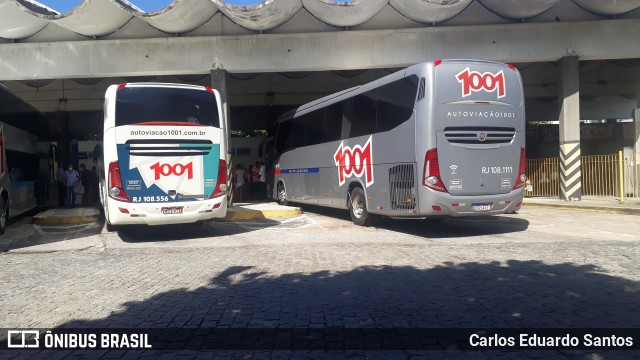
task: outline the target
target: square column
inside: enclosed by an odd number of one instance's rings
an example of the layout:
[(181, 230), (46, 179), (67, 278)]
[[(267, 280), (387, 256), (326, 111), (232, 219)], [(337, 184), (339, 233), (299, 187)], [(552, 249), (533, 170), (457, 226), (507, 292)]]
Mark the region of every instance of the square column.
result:
[(582, 191), (581, 186), (581, 164), (580, 141), (579, 78), (578, 58), (577, 55), (561, 58), (561, 79), (560, 83), (561, 91), (560, 97), (561, 105), (559, 119), (560, 169), (561, 187), (560, 198), (569, 201), (577, 201), (581, 200)]
[[(226, 70), (220, 69), (211, 70), (211, 87), (220, 93), (220, 100), (222, 104), (222, 113), (221, 125), (225, 131), (225, 135), (223, 141), (227, 152), (226, 156), (227, 172), (227, 185), (229, 194), (232, 194), (233, 190), (231, 180), (232, 168), (233, 164), (231, 162), (231, 149), (229, 140), (230, 134), (230, 127), (227, 93), (227, 84), (228, 74)], [(232, 206), (232, 197), (229, 197), (229, 206)]]
[(637, 108), (633, 111), (634, 131), (633, 160), (633, 171), (632, 178), (634, 186), (634, 193), (635, 197), (640, 196), (640, 82), (639, 80), (638, 93), (638, 103)]

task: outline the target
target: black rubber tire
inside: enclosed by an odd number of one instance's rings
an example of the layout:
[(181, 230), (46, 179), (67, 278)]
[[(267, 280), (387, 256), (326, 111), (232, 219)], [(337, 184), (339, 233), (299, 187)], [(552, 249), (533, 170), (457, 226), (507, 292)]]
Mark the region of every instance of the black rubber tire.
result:
[(354, 224), (361, 226), (371, 226), (374, 222), (375, 216), (369, 213), (366, 206), (366, 199), (363, 191), (360, 187), (356, 187), (351, 191), (349, 199), (349, 209), (351, 218)]
[(277, 186), (277, 191), (276, 195), (277, 197), (277, 201), (279, 205), (285, 206), (287, 205), (286, 190), (285, 185), (281, 182), (279, 182)]
[(106, 221), (106, 230), (109, 232), (116, 232), (118, 231), (118, 227), (109, 223), (110, 222)]
[(9, 215), (9, 211), (8, 206), (6, 201), (3, 196), (3, 198), (0, 198), (0, 235), (1, 235), (5, 233)]
[(434, 224), (440, 223), (446, 218), (442, 217), (427, 217), (425, 220), (427, 223)]

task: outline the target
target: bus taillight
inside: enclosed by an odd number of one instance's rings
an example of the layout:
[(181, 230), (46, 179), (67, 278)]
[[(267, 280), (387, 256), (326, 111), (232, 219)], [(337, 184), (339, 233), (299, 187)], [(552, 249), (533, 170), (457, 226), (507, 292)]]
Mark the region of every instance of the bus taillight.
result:
[(217, 184), (215, 189), (210, 198), (211, 199), (225, 195), (227, 191), (226, 177), (227, 169), (225, 160), (220, 160), (219, 165)]
[(114, 199), (119, 201), (128, 202), (132, 202), (126, 194), (123, 188), (121, 178), (119, 167), (119, 163), (117, 161), (109, 163), (109, 196)]
[(525, 171), (526, 173), (526, 153), (524, 148), (521, 148), (520, 155), (520, 160), (519, 164), (518, 177), (515, 184), (513, 188), (513, 190), (520, 188), (525, 184), (526, 178)]
[(425, 158), (423, 174), (423, 185), (431, 189), (442, 192), (446, 192), (445, 187), (440, 177), (438, 158), (437, 149), (434, 148), (427, 151)]

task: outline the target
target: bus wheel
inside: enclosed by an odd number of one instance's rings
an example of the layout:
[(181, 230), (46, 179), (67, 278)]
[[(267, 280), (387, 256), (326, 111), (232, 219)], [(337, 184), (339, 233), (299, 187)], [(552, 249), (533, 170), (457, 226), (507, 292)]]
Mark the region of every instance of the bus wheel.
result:
[(445, 218), (443, 217), (427, 217), (425, 220), (426, 222), (430, 224), (434, 224), (442, 222)]
[(106, 228), (107, 232), (115, 232), (118, 230), (116, 226), (112, 225), (109, 220), (108, 213), (109, 212), (105, 211), (105, 218)]
[(117, 232), (118, 230), (118, 228), (114, 225), (110, 224), (107, 220), (106, 224), (106, 228), (108, 232)]
[(359, 187), (355, 187), (351, 192), (349, 204), (349, 207), (351, 218), (354, 224), (361, 226), (368, 226), (372, 225), (373, 221), (373, 215), (368, 213), (366, 206), (366, 202), (363, 190)]
[(286, 191), (283, 183), (281, 182), (279, 182), (277, 186), (277, 198), (278, 204), (285, 206), (287, 205)]
[(0, 235), (4, 234), (6, 227), (9, 214), (8, 204), (5, 198), (3, 197), (1, 198), (0, 199)]

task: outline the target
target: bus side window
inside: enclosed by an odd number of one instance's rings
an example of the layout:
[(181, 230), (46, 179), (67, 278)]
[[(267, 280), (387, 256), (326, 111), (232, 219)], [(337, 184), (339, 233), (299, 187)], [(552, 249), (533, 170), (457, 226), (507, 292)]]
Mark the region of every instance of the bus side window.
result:
[(349, 120), (351, 124), (349, 135), (350, 138), (371, 134), (375, 132), (376, 114), (377, 102), (375, 99), (375, 90), (373, 90), (356, 96), (350, 100), (350, 105)]
[(277, 153), (282, 153), (285, 149), (287, 140), (289, 136), (290, 128), (290, 121), (285, 121), (281, 123), (278, 125), (277, 136), (275, 146)]
[(379, 96), (376, 132), (382, 132), (390, 130), (398, 126), (410, 118), (412, 114), (416, 97), (418, 82), (417, 76), (411, 76), (406, 78), (395, 81), (379, 88)]
[(304, 115), (301, 118), (304, 122), (306, 130), (306, 140), (305, 145), (307, 146), (319, 144), (324, 142), (323, 126), (324, 120), (324, 109), (320, 109)]
[(286, 142), (284, 147), (284, 151), (293, 149), (304, 146), (305, 140), (305, 128), (302, 119), (298, 118), (294, 118), (288, 122), (290, 126)]
[(333, 141), (343, 139), (348, 136), (349, 123), (346, 121), (343, 122), (344, 115), (345, 101), (341, 101), (333, 104), (326, 107), (325, 116), (325, 141)]

